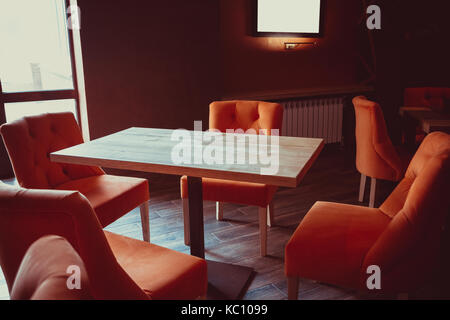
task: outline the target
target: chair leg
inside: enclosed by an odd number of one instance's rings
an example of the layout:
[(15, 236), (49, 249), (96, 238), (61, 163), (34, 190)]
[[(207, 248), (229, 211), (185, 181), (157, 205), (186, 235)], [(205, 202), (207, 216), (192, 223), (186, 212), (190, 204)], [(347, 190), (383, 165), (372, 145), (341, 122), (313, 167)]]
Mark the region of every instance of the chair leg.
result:
[(221, 221), (223, 220), (223, 203), (221, 202), (216, 202), (216, 220)]
[(268, 204), (268, 212), (267, 225), (270, 227), (274, 226), (274, 206), (273, 202), (270, 202), (269, 206)]
[(288, 294), (288, 299), (291, 300), (297, 300), (298, 298), (299, 280), (299, 278), (297, 277), (289, 277), (287, 278)]
[(189, 218), (189, 202), (187, 198), (183, 199), (182, 200), (183, 211), (184, 225), (184, 239), (185, 245), (189, 246), (190, 245), (190, 241)]
[(141, 221), (142, 226), (143, 240), (147, 242), (150, 242), (150, 234), (149, 215), (149, 202), (147, 201), (140, 205), (140, 209)]
[(262, 257), (266, 256), (267, 252), (267, 216), (268, 212), (267, 211), (267, 207), (259, 207), (259, 218), (260, 238), (260, 253)]
[(364, 201), (364, 197), (366, 182), (366, 175), (362, 174), (361, 175), (360, 185), (359, 198), (359, 202), (363, 202)]
[(369, 206), (370, 208), (374, 208), (376, 195), (376, 182), (377, 182), (375, 178), (371, 178), (370, 196)]

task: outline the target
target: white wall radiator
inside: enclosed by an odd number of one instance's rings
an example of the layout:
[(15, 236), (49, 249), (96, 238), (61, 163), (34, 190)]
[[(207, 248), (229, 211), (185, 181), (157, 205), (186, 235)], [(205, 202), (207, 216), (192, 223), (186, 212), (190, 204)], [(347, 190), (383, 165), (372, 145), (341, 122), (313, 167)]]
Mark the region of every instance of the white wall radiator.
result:
[(301, 98), (282, 101), (280, 102), (284, 108), (282, 136), (304, 137), (310, 137), (323, 138), (326, 143), (341, 143), (342, 139), (343, 107), (343, 97), (331, 97), (329, 98), (305, 99)]

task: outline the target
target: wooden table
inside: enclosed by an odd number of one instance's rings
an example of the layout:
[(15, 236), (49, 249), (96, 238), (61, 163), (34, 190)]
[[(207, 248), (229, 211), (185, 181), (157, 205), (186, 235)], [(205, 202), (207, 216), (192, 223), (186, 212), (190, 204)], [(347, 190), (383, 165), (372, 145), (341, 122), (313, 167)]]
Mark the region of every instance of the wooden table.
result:
[(430, 133), (436, 131), (450, 131), (450, 115), (443, 113), (439, 113), (429, 109), (430, 108), (410, 107), (400, 107), (400, 115), (416, 122), (425, 133)]
[[(56, 152), (50, 155), (52, 161), (72, 164), (97, 166), (129, 170), (188, 176), (188, 187), (190, 226), (191, 254), (199, 257), (204, 258), (204, 236), (202, 186), (202, 177), (261, 183), (277, 186), (296, 187), (312, 165), (322, 149), (324, 144), (323, 139), (284, 137), (279, 137), (279, 169), (277, 173), (272, 175), (262, 175), (260, 169), (266, 166), (251, 164), (186, 164), (177, 164), (173, 162), (171, 157), (172, 151), (180, 142), (171, 138), (175, 130), (140, 128), (130, 128), (111, 135)], [(244, 294), (253, 274), (254, 269), (212, 261), (208, 261), (208, 278), (209, 282), (208, 297), (223, 299), (237, 299)], [(204, 147), (209, 143), (203, 141), (202, 132), (185, 131), (192, 137), (193, 142), (200, 143), (200, 147)], [(244, 148), (240, 147), (235, 143), (235, 151), (245, 153), (247, 160), (252, 142), (248, 142)], [(242, 137), (238, 134), (218, 134), (224, 139)]]

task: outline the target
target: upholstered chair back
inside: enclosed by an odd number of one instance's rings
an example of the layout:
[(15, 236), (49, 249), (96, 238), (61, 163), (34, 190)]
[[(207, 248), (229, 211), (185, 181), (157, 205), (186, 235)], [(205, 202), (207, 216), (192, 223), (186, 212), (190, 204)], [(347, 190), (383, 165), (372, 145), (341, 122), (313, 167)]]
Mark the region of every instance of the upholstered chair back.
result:
[(98, 175), (104, 174), (103, 170), (98, 167), (74, 165), (57, 163), (50, 160), (50, 153), (79, 144), (83, 143), (82, 134), (73, 114), (69, 112), (63, 113), (48, 113), (35, 116), (30, 116), (5, 124), (0, 127), (0, 131), (10, 158), (16, 177), (20, 186), (27, 188), (50, 189), (68, 181)]
[(274, 103), (255, 101), (222, 101), (214, 102), (210, 104), (209, 128), (218, 130), (225, 133), (227, 129), (241, 129), (245, 131), (249, 129), (253, 129), (260, 133), (259, 130), (266, 129), (268, 134), (271, 134), (270, 129), (279, 129), (279, 135), (281, 135), (281, 131), (283, 118), (283, 108), (279, 103)]
[(450, 112), (450, 88), (434, 87), (425, 87), (421, 88), (406, 88), (404, 94), (404, 105), (408, 107), (422, 107), (429, 108), (436, 111), (441, 112)]
[(353, 99), (356, 119), (356, 126), (355, 130), (357, 151), (356, 152), (356, 166), (359, 172), (367, 176), (378, 179), (397, 181), (403, 177), (402, 163), (389, 137), (381, 108), (377, 103), (368, 100), (363, 96), (358, 96)]

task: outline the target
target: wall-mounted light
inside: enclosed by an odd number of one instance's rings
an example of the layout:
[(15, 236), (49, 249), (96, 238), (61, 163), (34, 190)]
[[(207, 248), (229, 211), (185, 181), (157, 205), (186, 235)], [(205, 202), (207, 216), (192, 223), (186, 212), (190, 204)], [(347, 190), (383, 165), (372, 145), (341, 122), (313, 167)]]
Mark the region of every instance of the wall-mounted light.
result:
[(299, 46), (304, 45), (310, 45), (315, 46), (316, 44), (316, 42), (284, 42), (285, 50), (292, 50), (297, 49)]

